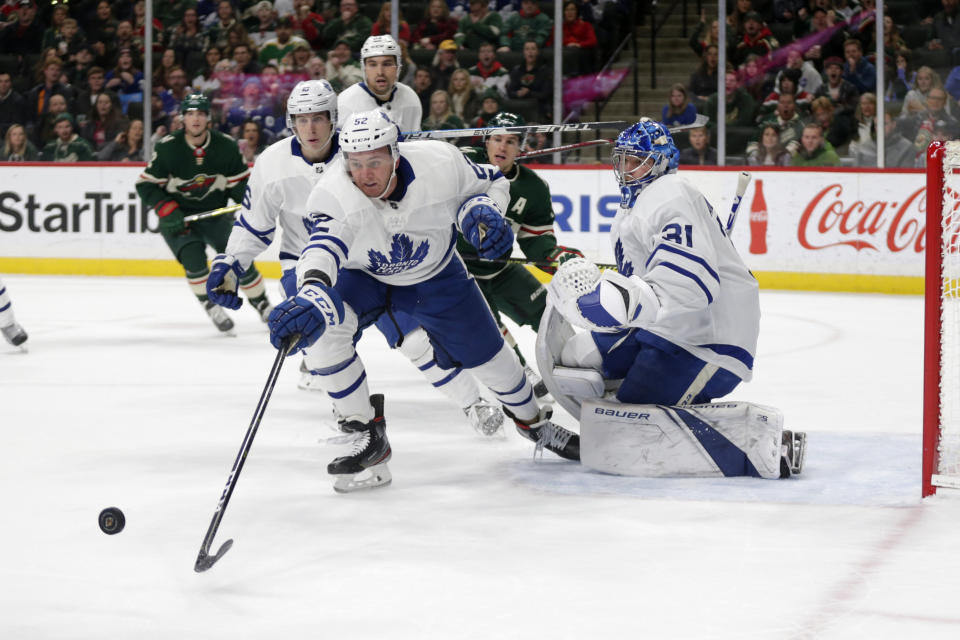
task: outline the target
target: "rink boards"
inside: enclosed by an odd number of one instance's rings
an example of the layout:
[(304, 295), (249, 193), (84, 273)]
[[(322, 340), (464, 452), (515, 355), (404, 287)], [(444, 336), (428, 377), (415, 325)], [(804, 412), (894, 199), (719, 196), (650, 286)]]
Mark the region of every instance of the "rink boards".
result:
[[(744, 197), (731, 238), (763, 287), (796, 289), (922, 293), (925, 216), (925, 182), (922, 170), (802, 169), (751, 169), (754, 178)], [(119, 275), (182, 275), (157, 231), (156, 215), (144, 211), (133, 187), (143, 164), (118, 163), (86, 165), (0, 164), (0, 272)], [(561, 168), (531, 165), (551, 187), (559, 243), (581, 248), (588, 257), (600, 262), (613, 262), (609, 231), (619, 203), (619, 192), (609, 167), (568, 165)], [(740, 167), (702, 169), (684, 167), (680, 172), (705, 194), (722, 220), (727, 221)], [(280, 277), (275, 248), (269, 249), (259, 262), (266, 276)], [(766, 202), (765, 215), (754, 205)]]

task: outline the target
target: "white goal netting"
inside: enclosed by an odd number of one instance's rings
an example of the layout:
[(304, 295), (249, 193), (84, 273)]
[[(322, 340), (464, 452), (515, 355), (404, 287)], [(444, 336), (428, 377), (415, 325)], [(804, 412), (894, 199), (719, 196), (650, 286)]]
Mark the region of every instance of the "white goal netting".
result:
[(940, 435), (938, 444), (939, 464), (934, 470), (933, 484), (941, 486), (960, 487), (960, 140), (946, 143), (943, 162), (942, 227), (940, 252), (942, 265), (942, 276), (940, 285), (941, 297), (940, 361)]

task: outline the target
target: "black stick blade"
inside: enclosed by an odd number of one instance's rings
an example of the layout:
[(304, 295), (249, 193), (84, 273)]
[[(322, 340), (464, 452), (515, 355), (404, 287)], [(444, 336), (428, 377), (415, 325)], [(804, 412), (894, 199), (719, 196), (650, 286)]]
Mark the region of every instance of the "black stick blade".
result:
[(212, 556), (208, 555), (206, 551), (203, 548), (198, 555), (194, 568), (196, 573), (201, 573), (209, 569), (233, 546), (233, 539), (228, 539), (220, 548), (216, 554)]

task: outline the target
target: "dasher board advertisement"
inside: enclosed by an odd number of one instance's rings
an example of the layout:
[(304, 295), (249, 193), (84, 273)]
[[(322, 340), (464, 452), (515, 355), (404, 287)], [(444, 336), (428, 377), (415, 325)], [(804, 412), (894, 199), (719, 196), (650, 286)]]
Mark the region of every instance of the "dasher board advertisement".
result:
[[(922, 286), (925, 218), (925, 182), (922, 170), (784, 170), (749, 168), (754, 177), (744, 197), (732, 240), (763, 286), (820, 289), (920, 292)], [(156, 215), (143, 209), (133, 187), (144, 165), (90, 165), (84, 166), (0, 164), (0, 272), (43, 273), (83, 273), (180, 275), (157, 229)], [(601, 262), (614, 262), (609, 232), (621, 198), (610, 167), (558, 167), (531, 165), (550, 187), (559, 242), (582, 249), (589, 258)], [(737, 167), (704, 169), (683, 167), (679, 172), (702, 192), (725, 222), (736, 187)], [(259, 259), (267, 276), (278, 276), (274, 248)]]

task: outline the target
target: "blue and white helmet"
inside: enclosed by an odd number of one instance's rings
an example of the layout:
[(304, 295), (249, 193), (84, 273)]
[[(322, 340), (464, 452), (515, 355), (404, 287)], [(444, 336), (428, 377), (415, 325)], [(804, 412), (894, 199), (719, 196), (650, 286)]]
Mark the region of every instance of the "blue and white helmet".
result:
[[(613, 149), (613, 170), (621, 188), (622, 202), (624, 206), (632, 205), (640, 191), (662, 175), (676, 172), (679, 165), (679, 152), (666, 126), (647, 118), (643, 118), (637, 123), (623, 131), (618, 137)], [(634, 158), (639, 161), (632, 169), (626, 170), (627, 158)]]
[[(389, 147), (394, 166), (400, 157), (398, 143), (402, 137), (398, 126), (381, 108), (368, 111), (358, 112), (351, 115), (345, 122), (339, 134), (338, 142), (345, 160), (349, 159), (350, 154), (374, 150), (383, 147)], [(349, 174), (349, 163), (344, 161), (343, 166), (345, 171)]]
[(391, 35), (375, 35), (367, 38), (361, 48), (361, 65), (365, 67), (365, 59), (377, 56), (394, 56), (399, 74), (402, 63), (402, 52), (400, 47)]
[(328, 112), (330, 121), (335, 129), (338, 117), (337, 106), (337, 95), (332, 86), (327, 80), (308, 80), (298, 82), (291, 91), (287, 99), (286, 120), (286, 126), (293, 131), (294, 135), (298, 135), (294, 126), (294, 116), (302, 114)]

